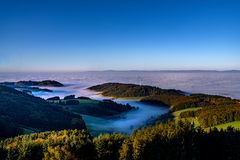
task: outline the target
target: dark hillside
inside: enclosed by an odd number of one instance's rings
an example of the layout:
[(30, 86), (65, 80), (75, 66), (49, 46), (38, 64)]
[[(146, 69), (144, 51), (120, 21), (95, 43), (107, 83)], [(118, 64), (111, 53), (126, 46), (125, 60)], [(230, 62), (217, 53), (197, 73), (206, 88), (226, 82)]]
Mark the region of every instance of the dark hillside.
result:
[[(82, 119), (81, 116), (70, 113), (65, 111), (59, 106), (50, 104), (46, 101), (40, 98), (35, 97), (27, 94), (5, 86), (0, 86), (0, 125), (4, 126), (7, 124), (13, 124), (11, 128), (14, 128), (11, 130), (16, 130), (15, 134), (19, 134), (19, 132), (24, 131), (21, 129), (36, 131), (58, 130), (65, 129), (85, 129), (85, 124)], [(2, 135), (2, 137), (8, 137), (8, 134)]]
[(15, 83), (15, 85), (19, 85), (32, 86), (45, 86), (56, 87), (60, 87), (65, 86), (59, 82), (52, 80), (45, 80), (43, 81), (20, 81)]
[(29, 86), (27, 87), (34, 86), (41, 86), (56, 87), (60, 87), (64, 86), (63, 84), (57, 81), (53, 80), (45, 80), (41, 81), (26, 81), (10, 82), (4, 82), (0, 83), (2, 85), (8, 86), (13, 88), (20, 87), (24, 87)]

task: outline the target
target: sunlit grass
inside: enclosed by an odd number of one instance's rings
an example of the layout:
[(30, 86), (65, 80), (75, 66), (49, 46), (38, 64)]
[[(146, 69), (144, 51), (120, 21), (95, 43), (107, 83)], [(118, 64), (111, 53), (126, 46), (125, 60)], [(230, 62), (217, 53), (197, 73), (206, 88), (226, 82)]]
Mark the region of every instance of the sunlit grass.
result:
[(200, 109), (202, 109), (202, 107), (198, 107), (194, 108), (189, 108), (177, 111), (176, 111), (172, 113), (175, 117), (175, 118), (179, 118), (180, 114), (187, 111), (196, 111)]
[(232, 127), (236, 129), (240, 129), (240, 121), (235, 121), (227, 123), (217, 125), (212, 127), (205, 128), (206, 131), (209, 131), (211, 129), (209, 128), (214, 128), (215, 127), (219, 130), (224, 129), (222, 130), (226, 130), (228, 127)]
[(200, 124), (197, 117), (182, 118), (180, 118), (180, 114), (187, 111), (196, 111), (200, 109), (202, 109), (202, 107), (197, 107), (195, 108), (189, 108), (177, 111), (176, 111), (172, 113), (175, 118), (175, 120), (178, 120), (176, 121), (181, 120), (186, 120), (192, 123), (194, 123), (195, 128), (196, 127), (199, 127), (200, 125)]
[[(202, 107), (198, 107), (196, 108), (189, 108), (177, 111), (172, 113), (174, 116), (176, 121), (177, 120), (182, 120), (184, 119), (189, 121), (190, 122), (194, 123), (195, 127), (199, 127), (200, 125), (200, 124), (197, 117), (181, 118), (180, 119), (180, 114), (187, 111), (196, 111), (200, 109), (202, 109)], [(226, 130), (228, 127), (232, 127), (236, 129), (240, 129), (240, 121), (236, 121), (232, 122), (221, 124), (214, 126), (203, 129), (206, 131), (208, 131), (211, 129), (209, 128), (213, 128), (215, 127), (219, 130), (224, 129), (222, 130)]]

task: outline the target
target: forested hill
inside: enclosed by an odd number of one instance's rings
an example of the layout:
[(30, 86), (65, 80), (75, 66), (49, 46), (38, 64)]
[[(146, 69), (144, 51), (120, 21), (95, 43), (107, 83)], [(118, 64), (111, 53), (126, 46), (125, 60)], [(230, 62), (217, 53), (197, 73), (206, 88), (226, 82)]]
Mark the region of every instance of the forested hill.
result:
[(239, 104), (239, 101), (228, 97), (214, 95), (200, 94), (192, 94), (184, 92), (180, 90), (170, 89), (163, 89), (156, 87), (144, 85), (129, 84), (117, 83), (107, 83), (99, 85), (93, 86), (87, 89), (93, 90), (99, 92), (101, 92), (102, 95), (107, 96), (118, 98), (138, 98), (142, 102), (163, 105), (163, 104), (169, 106), (171, 111), (175, 111), (187, 108), (204, 107), (214, 106), (217, 107), (229, 105), (234, 105)]
[(89, 89), (100, 92), (105, 96), (120, 98), (124, 98), (128, 97), (131, 98), (136, 97), (142, 102), (162, 106), (164, 105), (169, 107), (170, 113), (171, 114), (178, 111), (180, 113), (181, 111), (180, 117), (183, 118), (194, 119), (195, 122), (204, 128), (211, 127), (217, 125), (236, 121), (240, 121), (240, 101), (229, 97), (220, 96), (216, 95), (198, 94), (186, 94), (182, 91), (176, 90), (168, 90), (150, 86), (129, 84), (113, 83), (107, 83), (105, 84), (99, 85), (91, 87)]
[(1, 127), (0, 137), (7, 137), (14, 136), (20, 134), (39, 131), (55, 130), (68, 129), (85, 129), (85, 124), (81, 116), (73, 114), (69, 112), (65, 111), (59, 106), (50, 104), (46, 101), (40, 98), (29, 95), (11, 88), (4, 86), (0, 86), (0, 129)]
[(157, 95), (184, 95), (184, 92), (180, 91), (181, 90), (169, 89), (163, 89), (156, 87), (144, 85), (129, 84), (117, 83), (106, 83), (104, 84), (98, 85), (90, 87), (88, 89), (100, 92), (105, 96), (109, 96), (118, 98), (131, 97), (141, 97)]
[(0, 83), (0, 84), (8, 86), (13, 86), (13, 88), (18, 86), (41, 86), (56, 87), (61, 87), (65, 86), (61, 83), (57, 81), (51, 80), (44, 80), (42, 81), (26, 81), (10, 82), (4, 82)]

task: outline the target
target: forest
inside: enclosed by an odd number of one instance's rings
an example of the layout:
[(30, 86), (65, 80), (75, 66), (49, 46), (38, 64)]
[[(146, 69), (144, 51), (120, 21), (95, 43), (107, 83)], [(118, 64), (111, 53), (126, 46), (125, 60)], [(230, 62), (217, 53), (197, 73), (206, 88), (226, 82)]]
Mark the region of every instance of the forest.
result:
[(49, 160), (49, 159), (56, 160), (132, 160), (194, 160), (192, 159), (201, 160), (213, 159), (226, 160), (226, 159), (237, 160), (240, 158), (240, 154), (239, 150), (240, 146), (240, 131), (230, 127), (226, 130), (211, 129), (210, 131), (206, 132), (200, 128), (195, 128), (194, 125), (186, 121), (172, 122), (174, 121), (163, 124), (156, 124), (150, 127), (146, 127), (135, 131), (132, 135), (128, 136), (117, 133), (111, 134), (104, 134), (97, 137), (93, 137), (83, 130), (68, 130), (45, 132), (19, 136), (13, 138), (9, 138), (0, 142), (0, 159), (11, 160), (15, 159), (22, 160), (42, 160), (40, 159)]

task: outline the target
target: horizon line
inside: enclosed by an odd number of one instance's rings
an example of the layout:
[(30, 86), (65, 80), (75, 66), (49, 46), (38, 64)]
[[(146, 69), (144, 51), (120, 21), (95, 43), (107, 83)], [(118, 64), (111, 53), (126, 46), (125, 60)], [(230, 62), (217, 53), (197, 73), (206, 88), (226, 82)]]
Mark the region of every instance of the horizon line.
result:
[(225, 70), (205, 69), (191, 69), (193, 70), (185, 69), (177, 69), (159, 70), (114, 70), (108, 69), (110, 70), (74, 70), (62, 71), (58, 70), (54, 71), (55, 70), (49, 71), (0, 71), (0, 73), (65, 73), (82, 72), (194, 72), (192, 71), (197, 72), (239, 72), (240, 70), (240, 69), (231, 69)]

